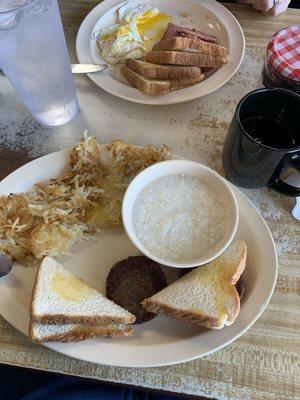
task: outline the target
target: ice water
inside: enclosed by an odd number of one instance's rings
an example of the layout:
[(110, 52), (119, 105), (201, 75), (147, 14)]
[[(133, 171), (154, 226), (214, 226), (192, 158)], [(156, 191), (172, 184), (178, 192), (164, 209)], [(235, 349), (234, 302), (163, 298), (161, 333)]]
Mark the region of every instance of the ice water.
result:
[[(7, 8), (11, 11), (1, 12), (6, 6), (0, 0), (0, 67), (11, 82), (21, 99), (38, 121), (44, 125), (53, 126), (61, 125), (71, 120), (78, 111), (78, 105), (74, 83), (58, 6), (56, 0), (35, 0), (23, 1), (21, 7), (15, 6), (17, 0), (7, 1)], [(8, 3), (12, 3), (10, 9)]]

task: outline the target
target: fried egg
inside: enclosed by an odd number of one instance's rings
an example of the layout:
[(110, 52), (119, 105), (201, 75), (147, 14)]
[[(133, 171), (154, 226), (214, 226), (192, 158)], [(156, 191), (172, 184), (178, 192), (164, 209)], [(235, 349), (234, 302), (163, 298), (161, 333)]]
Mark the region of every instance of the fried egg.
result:
[(137, 22), (141, 22), (145, 19), (149, 19), (153, 17), (160, 12), (159, 11), (156, 7), (154, 7), (150, 6), (152, 5), (138, 4), (136, 2), (130, 1), (126, 3), (123, 6), (118, 9), (118, 13), (119, 21), (124, 23)]
[(121, 62), (127, 58), (141, 58), (147, 51), (151, 49), (152, 45), (160, 39), (166, 30), (168, 23), (172, 21), (172, 17), (159, 11), (158, 8), (144, 4), (139, 4), (133, 1), (129, 1), (122, 6), (117, 11), (117, 16), (118, 22), (110, 26), (102, 28), (98, 33), (97, 38), (102, 56), (108, 64), (115, 64)]

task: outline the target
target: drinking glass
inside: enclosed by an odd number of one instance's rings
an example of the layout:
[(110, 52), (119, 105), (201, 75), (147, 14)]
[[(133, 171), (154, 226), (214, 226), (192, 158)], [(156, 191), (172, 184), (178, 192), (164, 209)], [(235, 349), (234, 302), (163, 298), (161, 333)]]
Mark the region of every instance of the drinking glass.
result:
[(11, 82), (21, 99), (36, 119), (42, 124), (48, 126), (55, 126), (62, 125), (70, 121), (75, 115), (79, 108), (63, 30), (57, 0), (0, 0), (0, 68)]

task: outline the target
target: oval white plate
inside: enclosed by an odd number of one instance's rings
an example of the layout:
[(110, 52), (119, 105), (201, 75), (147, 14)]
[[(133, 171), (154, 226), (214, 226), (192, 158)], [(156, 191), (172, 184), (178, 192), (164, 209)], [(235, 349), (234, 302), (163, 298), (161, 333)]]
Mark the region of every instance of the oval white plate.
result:
[[(170, 319), (159, 316), (149, 322), (136, 326), (135, 333), (132, 337), (116, 339), (97, 339), (74, 343), (48, 343), (44, 345), (63, 354), (82, 360), (110, 365), (129, 367), (147, 367), (168, 365), (188, 361), (211, 353), (231, 343), (245, 332), (261, 314), (268, 303), (276, 283), (277, 271), (277, 258), (273, 239), (267, 225), (251, 202), (236, 188), (232, 186), (238, 202), (239, 212), (239, 224), (236, 237), (243, 240), (247, 243), (249, 255), (245, 272), (246, 290), (242, 303), (240, 314), (234, 324), (221, 330), (209, 330), (201, 329)], [(60, 260), (70, 271), (86, 280), (90, 285), (103, 292), (106, 278), (110, 268), (116, 261), (138, 253), (127, 237), (123, 229), (102, 231), (94, 240), (74, 246), (72, 258), (61, 258)], [(30, 298), (35, 274), (35, 268), (25, 268), (17, 264), (10, 274), (0, 280), (0, 313), (14, 327), (26, 335), (28, 331)], [(37, 182), (46, 180), (59, 174), (66, 165), (68, 158), (68, 151), (59, 151), (35, 160), (16, 170), (0, 183), (0, 195), (29, 190)], [(178, 270), (171, 268), (165, 268), (169, 282), (176, 278)]]
[[(139, 0), (138, 3), (148, 3), (159, 8), (163, 12), (173, 16), (175, 23), (187, 26), (192, 26), (217, 37), (220, 44), (224, 45), (229, 48), (230, 58), (228, 64), (224, 65), (211, 76), (198, 84), (188, 88), (155, 97), (147, 95), (130, 86), (120, 73), (119, 68), (111, 67), (102, 72), (88, 75), (99, 87), (116, 96), (133, 102), (156, 105), (176, 104), (192, 100), (209, 94), (221, 87), (235, 74), (243, 59), (245, 48), (245, 41), (243, 32), (240, 25), (233, 15), (224, 7), (214, 0)], [(101, 56), (93, 33), (104, 27), (115, 23), (115, 10), (125, 3), (118, 0), (105, 0), (93, 9), (83, 21), (77, 34), (76, 47), (77, 56), (80, 63), (103, 63), (104, 61)], [(185, 12), (189, 17), (182, 17)]]

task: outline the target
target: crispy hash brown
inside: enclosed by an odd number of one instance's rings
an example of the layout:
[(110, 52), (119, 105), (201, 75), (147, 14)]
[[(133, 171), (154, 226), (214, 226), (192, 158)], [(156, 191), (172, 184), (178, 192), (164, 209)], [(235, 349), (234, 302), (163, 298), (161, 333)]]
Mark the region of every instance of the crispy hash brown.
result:
[(114, 141), (107, 145), (100, 145), (95, 137), (85, 137), (70, 153), (69, 165), (62, 175), (45, 183), (37, 183), (33, 192), (0, 196), (0, 251), (10, 254), (12, 258), (26, 265), (30, 264), (46, 255), (53, 256), (60, 256), (68, 253), (74, 242), (87, 238), (99, 228), (103, 229), (117, 227), (122, 225), (121, 208), (123, 197), (128, 184), (140, 171), (153, 164), (170, 158), (170, 151), (165, 145), (157, 149), (150, 145), (143, 147), (135, 147), (120, 141)]

